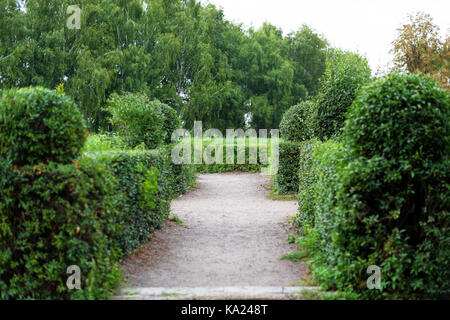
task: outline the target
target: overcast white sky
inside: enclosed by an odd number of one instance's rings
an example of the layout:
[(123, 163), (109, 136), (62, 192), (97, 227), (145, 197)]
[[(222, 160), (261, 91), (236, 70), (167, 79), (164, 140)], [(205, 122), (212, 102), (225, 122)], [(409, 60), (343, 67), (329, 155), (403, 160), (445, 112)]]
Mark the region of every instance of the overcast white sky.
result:
[(396, 30), (403, 23), (407, 22), (407, 14), (422, 11), (431, 15), (435, 22), (440, 28), (443, 35), (450, 33), (450, 0), (444, 0), (306, 0), (203, 0), (202, 3), (210, 2), (223, 9), (227, 19), (237, 23), (243, 23), (246, 28), (252, 26), (258, 28), (266, 21), (281, 28), (285, 34), (297, 30), (303, 23), (308, 25), (327, 38), (332, 46), (339, 47), (343, 49), (355, 51), (366, 56), (374, 73), (380, 67), (384, 68), (393, 59), (389, 53), (391, 43), (396, 37)]

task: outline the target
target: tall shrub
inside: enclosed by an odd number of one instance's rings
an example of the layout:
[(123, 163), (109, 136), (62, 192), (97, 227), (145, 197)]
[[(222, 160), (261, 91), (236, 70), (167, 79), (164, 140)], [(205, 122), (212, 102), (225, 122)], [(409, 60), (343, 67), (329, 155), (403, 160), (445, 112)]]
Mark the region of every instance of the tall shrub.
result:
[[(450, 95), (430, 78), (412, 74), (392, 74), (371, 84), (358, 96), (349, 113), (343, 137), (346, 150), (322, 155), (317, 163), (322, 166), (334, 158), (334, 164), (323, 167), (321, 171), (331, 175), (328, 180), (330, 187), (324, 188), (326, 181), (318, 179), (320, 184), (316, 187), (328, 192), (317, 193), (318, 197), (314, 228), (308, 236), (309, 240), (303, 243), (312, 250), (313, 273), (316, 278), (327, 286), (352, 293), (364, 298), (428, 298), (449, 296), (450, 291), (449, 272), (450, 250), (450, 230), (448, 222), (450, 217), (449, 185), (450, 171), (449, 151), (450, 143)], [(366, 286), (367, 268), (371, 265), (380, 266), (382, 277), (382, 290), (368, 290)]]
[(359, 89), (370, 80), (371, 72), (370, 68), (366, 59), (352, 52), (346, 52), (339, 50), (331, 50), (328, 55), (326, 66), (326, 70), (320, 81), (321, 83), (317, 99), (318, 106), (316, 124), (315, 123), (316, 136), (322, 139), (330, 138), (339, 133), (344, 124), (346, 113), (354, 100)]

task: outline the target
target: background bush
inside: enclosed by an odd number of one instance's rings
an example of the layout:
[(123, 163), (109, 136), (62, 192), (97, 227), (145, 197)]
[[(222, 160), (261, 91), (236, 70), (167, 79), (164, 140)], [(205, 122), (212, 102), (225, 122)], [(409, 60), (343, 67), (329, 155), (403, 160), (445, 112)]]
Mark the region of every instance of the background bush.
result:
[(313, 134), (313, 127), (314, 115), (316, 106), (314, 102), (310, 101), (305, 101), (293, 106), (288, 109), (284, 114), (280, 124), (280, 130), (281, 138), (285, 140), (294, 141), (303, 141), (307, 140), (311, 138)]
[(316, 124), (314, 124), (316, 136), (323, 140), (332, 137), (339, 133), (344, 124), (346, 113), (355, 98), (358, 91), (363, 85), (369, 82), (371, 75), (371, 71), (366, 59), (354, 53), (337, 50), (330, 50), (327, 60), (326, 70), (320, 81), (321, 85), (316, 100), (318, 106)]
[(181, 128), (181, 121), (176, 111), (172, 108), (166, 104), (162, 103), (159, 103), (159, 106), (162, 113), (164, 119), (163, 122), (163, 130), (165, 133), (165, 144), (170, 144), (171, 140), (172, 134), (176, 129)]
[(86, 141), (82, 149), (82, 152), (88, 152), (109, 151), (117, 151), (126, 149), (126, 146), (121, 137), (117, 134), (112, 134), (109, 133), (105, 134), (89, 134), (86, 139)]
[[(345, 147), (327, 148), (318, 153), (313, 163), (317, 176), (313, 188), (315, 198), (314, 227), (301, 243), (311, 250), (314, 277), (327, 287), (351, 293), (363, 298), (425, 298), (446, 297), (450, 294), (449, 269), (450, 254), (449, 205), (449, 148), (450, 130), (449, 119), (450, 107), (449, 94), (429, 78), (411, 74), (406, 75), (392, 74), (371, 84), (360, 94), (350, 110), (344, 131), (343, 139)], [(382, 273), (382, 291), (366, 289), (367, 269), (371, 265), (379, 265)]]
[(279, 168), (277, 173), (275, 177), (275, 185), (276, 191), (280, 194), (288, 194), (297, 193), (299, 185), (298, 176), (299, 166), (300, 148), (301, 144), (300, 142), (286, 141), (280, 141), (279, 148)]
[[(238, 146), (238, 142), (237, 138), (233, 144), (227, 144), (225, 139), (223, 139), (222, 153), (223, 153), (222, 163), (217, 163), (207, 164), (205, 161), (204, 156), (201, 164), (195, 164), (196, 171), (200, 173), (216, 173), (234, 171), (253, 172), (257, 172), (261, 170), (261, 168), (266, 167), (269, 165), (261, 155), (260, 152), (260, 145), (255, 145), (250, 143), (250, 139), (245, 138), (245, 147), (241, 150)], [(227, 148), (232, 148), (234, 156), (234, 163), (227, 164), (226, 153)], [(204, 139), (202, 143), (202, 156), (205, 150), (214, 140)], [(250, 150), (254, 150), (257, 152), (256, 163), (250, 163)], [(271, 151), (270, 140), (268, 139), (260, 143), (267, 143), (267, 157), (270, 157)], [(191, 139), (191, 151), (192, 153), (191, 157), (193, 163), (194, 161), (194, 154), (196, 147), (194, 143), (194, 139)], [(238, 156), (239, 152), (245, 152), (244, 163), (238, 163)], [(214, 158), (215, 156), (215, 148), (211, 153)]]
[(0, 100), (0, 157), (6, 158), (19, 166), (30, 164), (54, 162), (69, 163), (78, 155), (84, 143), (86, 133), (81, 114), (73, 101), (66, 96), (55, 91), (38, 87), (36, 88), (24, 88), (16, 90), (2, 90)]
[(113, 94), (108, 101), (106, 109), (111, 115), (110, 121), (113, 125), (115, 131), (122, 137), (124, 141), (129, 147), (133, 148), (143, 143), (149, 149), (154, 149), (162, 145), (167, 137), (163, 126), (165, 119), (160, 106), (161, 104), (158, 100), (150, 101), (145, 94), (127, 93), (123, 95)]

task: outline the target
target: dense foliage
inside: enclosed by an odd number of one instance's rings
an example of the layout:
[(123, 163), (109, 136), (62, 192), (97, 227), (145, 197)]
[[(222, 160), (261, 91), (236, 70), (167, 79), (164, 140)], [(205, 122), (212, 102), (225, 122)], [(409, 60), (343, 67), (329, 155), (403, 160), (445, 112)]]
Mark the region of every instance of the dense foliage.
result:
[[(170, 211), (170, 200), (188, 189), (195, 177), (194, 167), (190, 165), (175, 165), (170, 160), (172, 145), (164, 146), (156, 150), (136, 150), (122, 151), (122, 139), (116, 136), (90, 136), (88, 145), (80, 155), (80, 150), (86, 134), (81, 115), (72, 101), (63, 94), (40, 88), (7, 91), (2, 97), (1, 112), (2, 133), (0, 140), (3, 151), (0, 155), (0, 265), (0, 299), (96, 299), (109, 297), (121, 279), (119, 264), (124, 254), (130, 253), (141, 243), (147, 240), (154, 229), (160, 227)], [(81, 290), (70, 290), (66, 284), (68, 267), (74, 265), (81, 268)], [(32, 140), (31, 153), (24, 150), (11, 153), (17, 146), (26, 145)]]
[(275, 187), (276, 191), (280, 194), (290, 194), (297, 193), (299, 184), (298, 177), (299, 164), (300, 146), (300, 142), (288, 141), (280, 141), (279, 148), (279, 166), (278, 171), (275, 177)]
[(315, 117), (314, 117), (316, 110), (316, 104), (311, 101), (305, 101), (297, 105), (290, 107), (284, 114), (282, 120), (280, 124), (280, 130), (281, 138), (285, 140), (294, 141), (299, 141), (297, 142), (308, 140), (313, 136), (313, 124)]
[(393, 42), (392, 52), (394, 56), (395, 69), (415, 73), (421, 73), (430, 75), (439, 82), (442, 87), (450, 91), (450, 33), (445, 38), (441, 38), (439, 27), (434, 24), (431, 16), (420, 11), (415, 15), (408, 15), (409, 20), (407, 24), (403, 24), (398, 30), (398, 36)]
[(160, 103), (159, 107), (162, 113), (163, 119), (163, 131), (165, 134), (165, 144), (169, 144), (172, 142), (171, 140), (173, 132), (177, 129), (181, 128), (181, 122), (179, 117), (176, 111), (171, 107), (166, 104)]
[(172, 164), (170, 160), (171, 145), (154, 150), (112, 151), (89, 152), (86, 157), (102, 163), (116, 180), (115, 191), (120, 197), (121, 201), (116, 204), (116, 208), (120, 212), (117, 223), (122, 227), (121, 233), (117, 237), (120, 247), (125, 254), (131, 253), (138, 245), (147, 240), (155, 229), (160, 227), (169, 214), (170, 210), (170, 201), (175, 197), (185, 192), (192, 183), (195, 177), (193, 166)]
[[(234, 171), (253, 172), (257, 172), (269, 165), (271, 150), (270, 140), (260, 142), (260, 144), (252, 142), (246, 138), (244, 142), (243, 137), (241, 141), (235, 139), (234, 143), (228, 144), (223, 139), (221, 147), (216, 147), (215, 143), (221, 144), (221, 141), (207, 140), (203, 140), (201, 149), (200, 148), (196, 146), (194, 140), (191, 141), (192, 162), (196, 159), (195, 153), (196, 151), (199, 155), (201, 150), (202, 157), (201, 163), (195, 165), (197, 172), (202, 173), (216, 173)], [(234, 161), (227, 163), (227, 150), (231, 153)], [(205, 155), (209, 155), (214, 163), (208, 163), (206, 159)], [(223, 154), (216, 158), (216, 153), (217, 150)], [(262, 147), (263, 143), (267, 144), (263, 147)], [(231, 156), (228, 159), (230, 160)]]
[[(72, 101), (62, 94), (42, 88), (28, 88), (3, 92), (1, 103), (1, 130), (0, 141), (2, 149), (0, 156), (0, 264), (0, 295), (2, 299), (19, 298), (45, 299), (50, 298), (104, 298), (111, 294), (110, 290), (120, 282), (120, 273), (118, 267), (120, 253), (115, 236), (121, 231), (117, 221), (116, 200), (113, 179), (103, 167), (87, 162), (81, 165), (73, 159), (80, 151), (86, 135), (81, 115)], [(81, 290), (71, 291), (66, 286), (67, 268), (72, 265), (78, 265), (83, 273)]]
[[(11, 162), (0, 158), (0, 265), (0, 299), (97, 298), (105, 298), (111, 294), (109, 290), (120, 283), (120, 273), (118, 267), (120, 252), (114, 237), (121, 230), (116, 222), (118, 214), (110, 177), (106, 173), (104, 169), (88, 164), (81, 166), (74, 164), (58, 164), (53, 162), (33, 166), (13, 167)], [(81, 290), (69, 290), (66, 285), (67, 274), (66, 269), (71, 265), (78, 265), (81, 270)]]
[(310, 226), (314, 225), (314, 211), (316, 208), (315, 197), (314, 199), (315, 194), (311, 187), (315, 184), (313, 183), (318, 183), (317, 178), (320, 174), (320, 172), (313, 172), (318, 167), (313, 165), (313, 161), (316, 150), (320, 145), (320, 139), (314, 138), (300, 143), (299, 153), (298, 176), (298, 195), (299, 211), (295, 218), (295, 223), (302, 229), (306, 226)]
[(320, 81), (321, 85), (316, 100), (318, 108), (317, 113), (317, 118), (315, 126), (316, 136), (321, 139), (330, 138), (337, 134), (339, 134), (344, 124), (345, 116), (359, 89), (370, 80), (371, 74), (370, 68), (366, 59), (354, 53), (334, 49), (329, 51), (327, 62), (326, 70)]
[(19, 90), (6, 90), (0, 93), (0, 157), (6, 158), (18, 166), (52, 162), (69, 163), (78, 155), (84, 143), (86, 133), (81, 114), (71, 99), (54, 91), (42, 88), (23, 88)]
[[(283, 37), (282, 30), (266, 23), (258, 30), (248, 30), (225, 19), (223, 12), (211, 4), (203, 5), (198, 1), (170, 0), (158, 0), (146, 1), (145, 9), (141, 0), (122, 1), (110, 0), (32, 0), (20, 1), (0, 0), (0, 89), (38, 85), (54, 89), (63, 81), (66, 92), (78, 105), (90, 129), (106, 128), (107, 118), (102, 108), (112, 93), (142, 92), (171, 106), (181, 115), (186, 127), (190, 130), (195, 120), (203, 121), (205, 128), (243, 128), (245, 114), (251, 112), (253, 116), (252, 126), (259, 128), (277, 128), (286, 108), (317, 92), (318, 80), (324, 71), (326, 41), (306, 25), (296, 32)], [(81, 29), (67, 29), (68, 5), (78, 5), (81, 10)]]
[(166, 137), (166, 133), (163, 126), (166, 122), (164, 115), (160, 107), (161, 103), (158, 101), (150, 101), (145, 94), (136, 94), (129, 93), (122, 95), (113, 94), (108, 101), (106, 110), (111, 114), (111, 122), (115, 131), (120, 135), (129, 148), (133, 148), (143, 143), (147, 149), (154, 149), (162, 145), (165, 141)]
[[(312, 172), (315, 176), (315, 181), (309, 189), (310, 199), (302, 196), (303, 200), (310, 201), (313, 210), (302, 212), (309, 220), (306, 224), (307, 236), (300, 242), (310, 250), (314, 277), (328, 288), (334, 288), (365, 298), (393, 297), (398, 298), (425, 298), (446, 296), (450, 293), (449, 272), (450, 250), (448, 245), (450, 238), (448, 222), (450, 209), (449, 192), (450, 100), (449, 94), (430, 78), (412, 74), (392, 74), (375, 82), (362, 91), (351, 108), (345, 127), (342, 144), (330, 142), (318, 148), (312, 162)], [(379, 265), (382, 273), (382, 290), (368, 290), (366, 286), (367, 268), (371, 265)]]

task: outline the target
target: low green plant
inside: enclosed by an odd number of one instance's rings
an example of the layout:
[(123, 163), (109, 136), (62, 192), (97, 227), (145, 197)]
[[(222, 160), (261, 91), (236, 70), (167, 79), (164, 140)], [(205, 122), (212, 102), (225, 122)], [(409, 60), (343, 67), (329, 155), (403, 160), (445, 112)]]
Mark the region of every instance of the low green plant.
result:
[(186, 227), (186, 225), (184, 221), (176, 215), (174, 214), (172, 214), (169, 219), (174, 222), (178, 225), (184, 227)]
[(282, 255), (281, 260), (288, 260), (294, 262), (299, 262), (304, 258), (308, 256), (308, 253), (305, 251), (297, 251), (295, 252), (290, 252)]
[(126, 149), (125, 144), (120, 136), (116, 134), (89, 134), (83, 147), (81, 152), (87, 152), (110, 151), (117, 151)]

